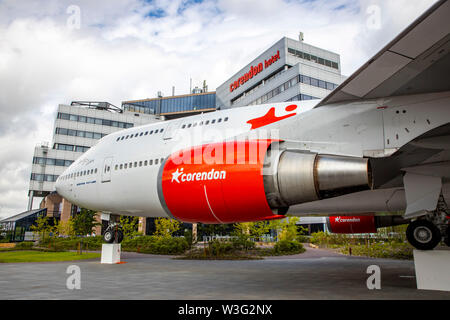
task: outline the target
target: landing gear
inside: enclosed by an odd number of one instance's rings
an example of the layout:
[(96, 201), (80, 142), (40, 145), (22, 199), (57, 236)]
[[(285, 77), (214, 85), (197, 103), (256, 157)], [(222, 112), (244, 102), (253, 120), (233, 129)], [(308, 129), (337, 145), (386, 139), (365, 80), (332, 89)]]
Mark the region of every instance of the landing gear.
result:
[(449, 210), (441, 193), (439, 198), (437, 207), (435, 211), (421, 218), (410, 223), (406, 231), (406, 235), (409, 243), (417, 249), (422, 250), (432, 250), (441, 242), (442, 238), (447, 246), (450, 246)]
[(111, 226), (110, 224), (105, 232), (104, 231), (103, 238), (106, 243), (121, 243), (123, 239), (123, 232), (120, 227), (120, 226), (116, 224), (114, 225), (111, 224)]
[(121, 227), (118, 223), (118, 216), (110, 215), (109, 220), (109, 224), (103, 235), (103, 240), (107, 243), (121, 243), (124, 237), (122, 228)]
[(420, 219), (410, 223), (406, 231), (406, 235), (408, 240), (411, 245), (420, 250), (432, 250), (438, 245), (441, 240), (441, 233), (438, 227), (437, 227), (430, 221), (424, 219)]

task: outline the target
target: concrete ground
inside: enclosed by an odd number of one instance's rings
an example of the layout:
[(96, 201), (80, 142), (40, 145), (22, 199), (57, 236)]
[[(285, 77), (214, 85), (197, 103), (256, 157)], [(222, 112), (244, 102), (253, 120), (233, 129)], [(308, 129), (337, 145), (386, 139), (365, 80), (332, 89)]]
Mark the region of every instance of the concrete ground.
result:
[[(217, 299), (244, 300), (275, 299), (273, 300), (309, 299), (450, 299), (450, 292), (430, 291), (417, 290), (413, 262), (407, 261), (353, 257), (344, 256), (327, 250), (307, 248), (307, 252), (299, 255), (280, 257), (269, 257), (263, 260), (235, 261), (201, 261), (177, 260), (172, 257), (131, 253), (122, 253), (122, 260), (127, 263), (114, 265), (103, 265), (97, 260), (50, 263), (0, 264), (0, 299), (184, 299), (200, 300)], [(381, 290), (367, 290), (366, 281), (369, 276), (366, 272), (369, 265), (378, 265), (381, 269)], [(66, 273), (69, 265), (78, 265), (81, 272), (81, 289), (69, 290), (65, 284), (70, 274)]]

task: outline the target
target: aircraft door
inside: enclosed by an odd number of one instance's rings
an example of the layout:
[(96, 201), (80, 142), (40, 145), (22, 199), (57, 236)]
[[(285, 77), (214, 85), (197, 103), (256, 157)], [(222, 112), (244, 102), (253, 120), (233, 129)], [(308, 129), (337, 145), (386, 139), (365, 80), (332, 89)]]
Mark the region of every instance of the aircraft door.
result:
[(105, 158), (102, 170), (102, 175), (101, 182), (103, 183), (107, 182), (111, 182), (111, 178), (112, 164), (113, 157), (107, 157), (109, 158)]
[(180, 120), (176, 120), (172, 122), (166, 127), (163, 137), (164, 140), (168, 140), (173, 138), (180, 125), (181, 121)]

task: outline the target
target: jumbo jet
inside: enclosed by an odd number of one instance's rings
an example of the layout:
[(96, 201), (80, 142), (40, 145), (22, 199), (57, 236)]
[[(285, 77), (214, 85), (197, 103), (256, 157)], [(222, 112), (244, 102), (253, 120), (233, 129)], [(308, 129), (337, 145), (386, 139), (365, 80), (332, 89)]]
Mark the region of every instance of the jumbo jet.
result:
[(347, 233), (375, 232), (378, 227), (407, 224), (407, 238), (414, 247), (423, 250), (432, 250), (442, 241), (449, 246), (450, 159), (450, 2), (440, 0), (324, 99), (259, 105), (223, 110), (131, 128), (107, 135), (72, 164), (57, 180), (56, 189), (59, 194), (77, 206), (103, 212), (110, 217), (110, 224), (104, 234), (105, 242), (120, 242), (122, 237), (117, 231), (117, 217), (123, 215), (172, 218), (189, 223), (223, 224), (284, 218), (286, 215), (297, 216), (313, 215), (328, 216), (331, 231)]

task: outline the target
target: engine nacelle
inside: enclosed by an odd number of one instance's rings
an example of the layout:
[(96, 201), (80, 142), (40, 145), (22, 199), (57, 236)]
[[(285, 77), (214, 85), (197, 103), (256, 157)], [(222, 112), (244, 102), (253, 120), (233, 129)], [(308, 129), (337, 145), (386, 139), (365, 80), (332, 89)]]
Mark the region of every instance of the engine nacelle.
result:
[(334, 216), (332, 217), (328, 217), (327, 220), (328, 229), (333, 233), (343, 234), (366, 233), (376, 233), (377, 229), (375, 225), (375, 216)]
[(254, 140), (250, 141), (234, 141), (208, 144), (187, 149), (171, 155), (161, 167), (158, 178), (158, 194), (162, 205), (169, 215), (179, 220), (194, 223), (233, 223), (283, 218), (290, 205), (317, 200), (370, 188), (371, 182), (370, 166), (367, 159), (320, 155), (290, 150), (279, 150), (271, 145), (280, 146), (273, 140)]
[(264, 160), (267, 150), (272, 142), (271, 140), (257, 140), (255, 141), (215, 143), (192, 148), (170, 156), (161, 169), (158, 181), (158, 192), (162, 204), (168, 214), (182, 221), (194, 223), (198, 222), (211, 224), (243, 222), (283, 218), (284, 216), (274, 213), (266, 201), (262, 172)]
[(399, 225), (408, 223), (409, 221), (404, 219), (399, 216), (331, 216), (327, 218), (327, 226), (331, 233), (346, 234), (373, 233), (376, 233), (378, 228)]

